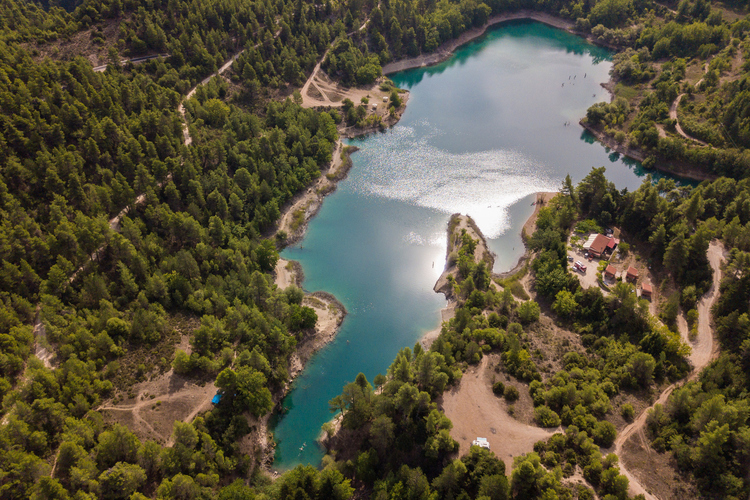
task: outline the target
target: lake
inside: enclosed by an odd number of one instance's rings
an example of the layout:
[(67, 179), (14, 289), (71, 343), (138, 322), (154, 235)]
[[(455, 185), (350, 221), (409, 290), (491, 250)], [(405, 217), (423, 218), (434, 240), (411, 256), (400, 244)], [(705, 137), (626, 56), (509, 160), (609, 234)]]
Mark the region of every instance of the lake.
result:
[(510, 270), (524, 251), (519, 231), (532, 212), (533, 192), (558, 190), (567, 173), (576, 184), (594, 167), (607, 166), (607, 176), (620, 188), (637, 189), (646, 175), (639, 165), (605, 149), (577, 123), (590, 105), (610, 98), (601, 85), (609, 79), (610, 52), (563, 31), (535, 22), (515, 22), (497, 26), (475, 41), (458, 49), (451, 59), (435, 66), (390, 75), (397, 86), (410, 90), (407, 108), (399, 124), (386, 132), (348, 141), (361, 149), (353, 155), (353, 168), (334, 194), (328, 197), (300, 243), (283, 251), (282, 257), (300, 261), (305, 273), (304, 288), (309, 291), (323, 290), (334, 294), (349, 311), (336, 340), (314, 356), (282, 403), (286, 413), (273, 417), (272, 426), (277, 444), (274, 467), (281, 470), (308, 463), (318, 466), (324, 452), (315, 442), (323, 423), (333, 418), (327, 403), (361, 372), (371, 381), (377, 373), (384, 373), (400, 348), (413, 346), (424, 333), (437, 327), (445, 299), (431, 290), (445, 263), (447, 221), (453, 212), (470, 214), (487, 237), (490, 248), (497, 254), (495, 272)]

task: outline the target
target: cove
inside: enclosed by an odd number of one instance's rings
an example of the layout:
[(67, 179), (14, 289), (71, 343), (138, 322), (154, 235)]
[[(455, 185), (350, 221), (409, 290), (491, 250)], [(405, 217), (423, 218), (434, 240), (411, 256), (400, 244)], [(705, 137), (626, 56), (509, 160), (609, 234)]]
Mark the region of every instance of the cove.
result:
[(407, 108), (399, 124), (386, 132), (348, 141), (361, 149), (353, 155), (353, 167), (310, 224), (304, 240), (282, 252), (284, 258), (300, 261), (305, 273), (304, 289), (329, 291), (343, 303), (349, 312), (335, 341), (314, 355), (282, 403), (285, 413), (274, 416), (271, 424), (277, 444), (274, 467), (282, 471), (300, 464), (319, 465), (324, 451), (316, 444), (323, 423), (333, 418), (327, 403), (362, 371), (371, 382), (377, 373), (384, 373), (400, 348), (413, 345), (426, 332), (437, 327), (445, 299), (431, 290), (445, 263), (445, 232), (450, 214), (459, 212), (471, 215), (488, 238), (489, 247), (497, 254), (495, 272), (510, 270), (522, 254), (521, 227), (532, 212), (533, 192), (557, 190), (568, 173), (576, 184), (594, 167), (607, 166), (607, 176), (620, 188), (636, 189), (647, 174), (640, 166), (606, 150), (577, 124), (590, 105), (610, 98), (600, 84), (609, 80), (610, 52), (573, 35), (535, 22), (515, 22), (497, 26), (480, 38), (458, 49), (452, 58), (436, 66), (390, 75), (397, 86), (410, 90)]

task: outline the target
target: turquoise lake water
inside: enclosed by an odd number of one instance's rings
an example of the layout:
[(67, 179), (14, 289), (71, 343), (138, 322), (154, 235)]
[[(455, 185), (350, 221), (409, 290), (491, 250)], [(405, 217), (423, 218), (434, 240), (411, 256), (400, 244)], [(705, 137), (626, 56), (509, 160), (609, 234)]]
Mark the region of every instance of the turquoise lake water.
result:
[(327, 403), (362, 371), (371, 382), (376, 373), (384, 373), (400, 348), (413, 346), (424, 333), (437, 327), (445, 299), (431, 290), (444, 266), (447, 222), (452, 212), (468, 213), (476, 220), (497, 256), (494, 270), (501, 272), (513, 267), (524, 250), (519, 231), (533, 210), (534, 192), (557, 190), (568, 172), (576, 184), (594, 167), (606, 166), (609, 179), (619, 188), (636, 189), (644, 180), (641, 166), (609, 152), (577, 124), (591, 104), (610, 98), (600, 84), (609, 80), (610, 52), (565, 32), (534, 22), (517, 22), (496, 27), (481, 38), (457, 50), (453, 58), (436, 66), (390, 75), (396, 84), (411, 91), (407, 108), (399, 124), (388, 131), (348, 142), (361, 148), (353, 157), (353, 168), (311, 222), (305, 240), (281, 253), (284, 258), (301, 261), (305, 275), (304, 288), (309, 291), (322, 290), (335, 294), (349, 312), (335, 341), (315, 354), (283, 402), (286, 413), (273, 419), (272, 427), (278, 444), (274, 467), (283, 471), (299, 464), (319, 464), (324, 452), (316, 443), (322, 424), (332, 418)]

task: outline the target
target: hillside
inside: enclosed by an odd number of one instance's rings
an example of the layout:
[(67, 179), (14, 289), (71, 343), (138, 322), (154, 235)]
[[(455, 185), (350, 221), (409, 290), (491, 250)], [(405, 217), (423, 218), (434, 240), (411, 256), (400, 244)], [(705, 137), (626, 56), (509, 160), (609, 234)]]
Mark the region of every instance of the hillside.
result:
[[(97, 0), (57, 3), (10, 0), (0, 4), (0, 224), (0, 497), (9, 499), (164, 498), (446, 498), (592, 498), (645, 493), (647, 497), (746, 498), (750, 492), (747, 396), (750, 370), (750, 258), (750, 189), (748, 185), (747, 64), (750, 30), (743, 4), (683, 0), (677, 5), (621, 0), (534, 2), (291, 1)], [(582, 122), (613, 147), (643, 158), (645, 167), (680, 172), (706, 181), (691, 189), (649, 180), (634, 193), (619, 192), (597, 168), (577, 188), (567, 182), (551, 207), (542, 208), (528, 241), (530, 264), (516, 277), (492, 277), (480, 234), (467, 222), (451, 234), (450, 275), (440, 287), (456, 300), (456, 311), (429, 349), (405, 347), (375, 388), (361, 375), (331, 405), (342, 414), (342, 427), (322, 468), (300, 467), (274, 480), (268, 471), (271, 448), (264, 423), (309, 354), (332, 336), (344, 313), (333, 299), (274, 284), (280, 248), (303, 234), (305, 224), (351, 164), (339, 139), (395, 124), (409, 98), (381, 74), (385, 65), (441, 50), (463, 35), (482, 31), (493, 15), (537, 10), (576, 32), (618, 50), (611, 82), (614, 102), (591, 107)], [(568, 237), (579, 225), (621, 228), (636, 259), (649, 262), (661, 299), (648, 307), (627, 284), (584, 287), (567, 266)], [(481, 393), (500, 422), (512, 420), (540, 441), (513, 448), (513, 465), (472, 447), (454, 433), (472, 423), (455, 411), (464, 386)], [(503, 402), (490, 399), (482, 372), (502, 385)], [(689, 481), (661, 481), (679, 474)]]

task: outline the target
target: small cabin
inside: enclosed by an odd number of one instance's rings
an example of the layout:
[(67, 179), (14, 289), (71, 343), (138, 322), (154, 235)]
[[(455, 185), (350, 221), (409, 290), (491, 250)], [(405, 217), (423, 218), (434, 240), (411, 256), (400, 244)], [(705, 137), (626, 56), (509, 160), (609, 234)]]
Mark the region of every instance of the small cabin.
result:
[(626, 277), (627, 281), (634, 282), (638, 281), (639, 274), (638, 270), (632, 266), (630, 266), (627, 270)]
[(614, 266), (610, 264), (605, 269), (604, 275), (606, 279), (614, 280), (616, 276), (617, 271), (615, 267)]
[(487, 439), (488, 438), (478, 437), (472, 442), (473, 447), (474, 446), (478, 446), (482, 448), (490, 449), (490, 445)]
[(652, 297), (653, 289), (651, 284), (649, 283), (643, 283), (641, 286), (641, 296), (642, 298), (646, 298), (650, 300)]

